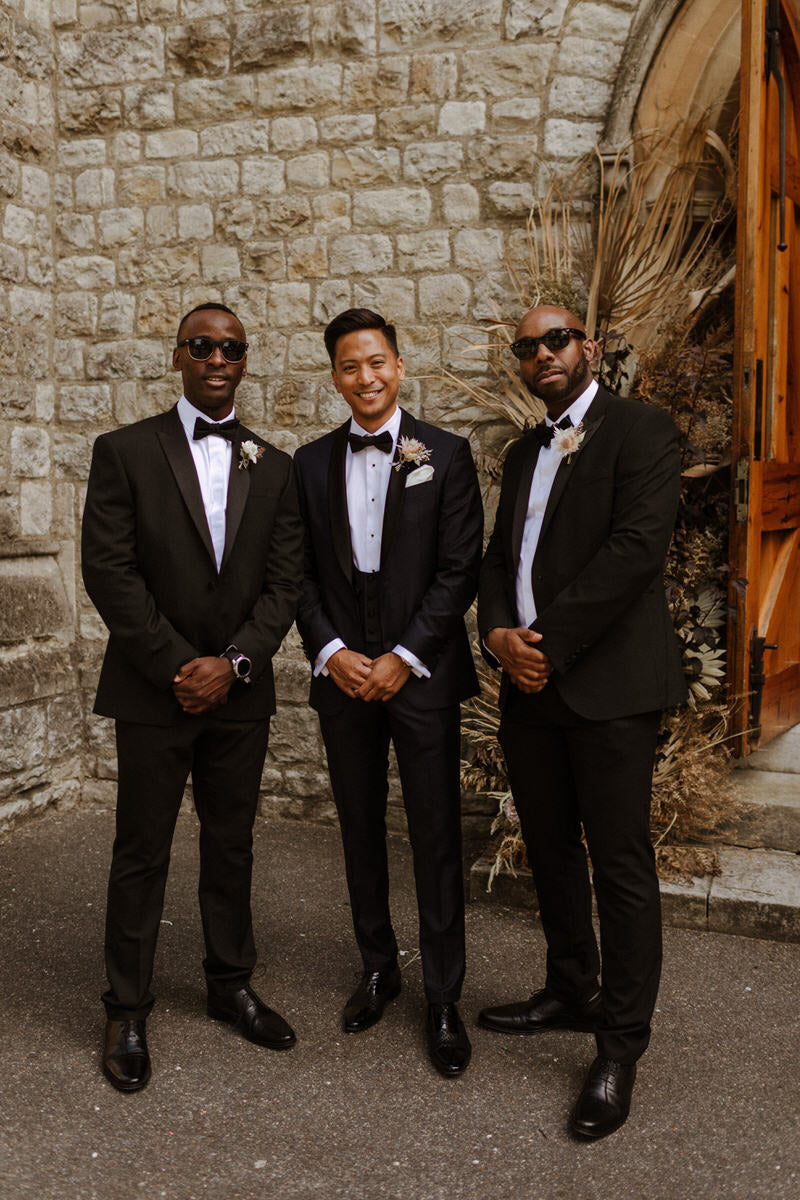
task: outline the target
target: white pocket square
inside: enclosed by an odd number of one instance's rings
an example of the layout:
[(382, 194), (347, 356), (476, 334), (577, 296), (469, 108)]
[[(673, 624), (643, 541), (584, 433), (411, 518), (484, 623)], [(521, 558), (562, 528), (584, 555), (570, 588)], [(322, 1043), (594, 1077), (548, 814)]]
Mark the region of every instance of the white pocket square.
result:
[(424, 464), (409, 473), (406, 478), (405, 488), (411, 487), (426, 482), (432, 478), (434, 474), (434, 468), (429, 464)]

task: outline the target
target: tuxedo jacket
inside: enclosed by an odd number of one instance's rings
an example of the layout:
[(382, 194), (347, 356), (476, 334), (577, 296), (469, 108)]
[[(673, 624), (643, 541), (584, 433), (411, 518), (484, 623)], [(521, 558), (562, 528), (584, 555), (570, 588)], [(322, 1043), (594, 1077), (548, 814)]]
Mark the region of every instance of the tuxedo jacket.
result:
[[(540, 645), (553, 665), (552, 683), (573, 711), (594, 721), (632, 715), (674, 705), (685, 698), (686, 689), (678, 645), (665, 597), (663, 571), (680, 495), (680, 456), (677, 431), (669, 415), (657, 407), (618, 397), (600, 387), (583, 420), (585, 434), (579, 450), (559, 465), (546, 508), (532, 569), (532, 584), (537, 616), (531, 627), (543, 635)], [(481, 568), (478, 611), (479, 630), (482, 640), (493, 627), (518, 627), (515, 586), (531, 482), (539, 450), (533, 438), (522, 436), (509, 450), (504, 469), (496, 522)], [(501, 687), (501, 708), (506, 699), (509, 682), (505, 677)]]
[[(93, 711), (121, 720), (167, 726), (182, 713), (170, 687), (178, 668), (193, 657), (219, 655), (232, 643), (252, 660), (252, 683), (234, 683), (227, 701), (214, 715), (229, 720), (259, 720), (276, 711), (271, 660), (293, 620), (302, 577), (302, 532), (290, 458), (241, 425), (233, 444), (226, 513), (226, 537), (221, 569), (217, 568), (197, 474), (187, 438), (176, 408), (97, 438), (94, 448), (82, 528), (82, 568), (86, 588), (110, 632)], [(263, 448), (263, 456), (245, 469), (239, 469), (241, 442), (249, 438)]]
[[(431, 452), (432, 478), (408, 487), (409, 470), (391, 470), (383, 518), (379, 590), (384, 653), (399, 644), (418, 657), (431, 673), (430, 679), (411, 677), (390, 703), (422, 709), (443, 708), (478, 692), (478, 684), (463, 617), (475, 596), (482, 549), (482, 502), (468, 440), (419, 421), (402, 409), (399, 437), (417, 437)], [(321, 649), (338, 636), (349, 649), (366, 651), (362, 621), (353, 582), (354, 570), (346, 494), (346, 457), (350, 419), (338, 429), (299, 449), (294, 457), (299, 497), (306, 532), (305, 575), (297, 622), (306, 654), (313, 665)], [(310, 703), (317, 711), (337, 712), (348, 699), (327, 675), (312, 677)]]

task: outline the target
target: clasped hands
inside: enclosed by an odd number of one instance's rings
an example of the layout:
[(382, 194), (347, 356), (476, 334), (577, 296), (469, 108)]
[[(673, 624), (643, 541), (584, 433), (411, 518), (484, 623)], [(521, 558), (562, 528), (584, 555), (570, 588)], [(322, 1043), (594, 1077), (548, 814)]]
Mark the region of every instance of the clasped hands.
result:
[(327, 661), (326, 666), (331, 677), (338, 687), (348, 696), (366, 701), (378, 700), (385, 701), (394, 696), (408, 680), (410, 669), (396, 653), (389, 652), (372, 659), (360, 652), (347, 649), (339, 649)]
[(236, 678), (231, 662), (226, 657), (204, 656), (193, 659), (182, 665), (173, 680), (172, 689), (175, 696), (184, 712), (194, 715), (201, 715), (214, 710), (227, 702), (229, 691)]
[(497, 659), (516, 687), (524, 693), (533, 693), (541, 691), (546, 684), (553, 670), (552, 666), (545, 652), (536, 648), (536, 643), (542, 640), (542, 635), (526, 627), (507, 628), (495, 627), (486, 636), (485, 645)]

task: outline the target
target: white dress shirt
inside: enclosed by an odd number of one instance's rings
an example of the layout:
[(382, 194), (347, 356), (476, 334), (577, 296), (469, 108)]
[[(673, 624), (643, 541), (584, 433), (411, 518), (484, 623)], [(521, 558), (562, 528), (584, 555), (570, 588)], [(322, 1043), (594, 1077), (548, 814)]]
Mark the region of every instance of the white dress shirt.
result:
[[(195, 420), (199, 417), (211, 424), (221, 424), (211, 420), (182, 396), (178, 403), (178, 414), (184, 428), (196, 469), (218, 572), (221, 566), (226, 536), (226, 510), (229, 478), (233, 448), (231, 442), (222, 436), (209, 435), (197, 441), (193, 438)], [(229, 422), (236, 414), (232, 411), (223, 419)]]
[[(562, 456), (552, 442), (549, 447), (540, 447), (531, 484), (516, 579), (516, 597), (517, 613), (520, 626), (530, 627), (537, 615), (532, 586), (532, 568), (548, 500)], [(572, 425), (577, 427), (583, 419), (598, 389), (598, 383), (593, 379), (585, 390), (560, 417), (559, 422), (569, 415)], [(555, 423), (546, 416), (546, 425), (551, 426)]]
[[(371, 446), (354, 454), (348, 443), (346, 454), (346, 492), (351, 543), (355, 568), (364, 573), (376, 573), (380, 568), (382, 531), (385, 505), (392, 469), (392, 462), (400, 430), (401, 412), (397, 407), (391, 416), (374, 434), (389, 432), (392, 438), (392, 451), (387, 454)], [(318, 654), (314, 667), (314, 675), (328, 674), (326, 663), (333, 654), (346, 647), (343, 639), (337, 638), (327, 643)], [(399, 644), (392, 651), (410, 664), (415, 675), (430, 678), (430, 672), (416, 656)], [(368, 432), (352, 417), (349, 431), (357, 436), (369, 436)]]

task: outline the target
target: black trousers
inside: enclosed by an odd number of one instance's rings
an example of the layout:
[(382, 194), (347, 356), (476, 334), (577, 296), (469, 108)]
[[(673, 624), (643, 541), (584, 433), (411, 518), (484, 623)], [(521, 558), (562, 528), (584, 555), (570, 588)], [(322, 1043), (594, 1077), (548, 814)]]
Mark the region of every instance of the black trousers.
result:
[(333, 792), (339, 816), (355, 934), (365, 969), (371, 972), (391, 967), (397, 962), (397, 944), (390, 917), (385, 815), (388, 790), (388, 751), (390, 738), (396, 753), (413, 856), (419, 916), (419, 940), (426, 997), (433, 1004), (458, 1001), (465, 968), (464, 905), (460, 815), (460, 706), (420, 712), (389, 702), (351, 700), (335, 715), (319, 713)]
[(252, 863), (252, 831), (268, 740), (269, 721), (234, 723), (214, 716), (182, 716), (168, 728), (117, 721), (118, 789), (115, 838), (109, 882), (106, 925), (106, 966), (109, 986), (102, 998), (111, 1019), (144, 1019), (155, 1003), (150, 987), (174, 830), (186, 781), (191, 773), (195, 806), (200, 822), (200, 860), (199, 899), (206, 949), (203, 965), (210, 993), (238, 988), (248, 981), (256, 961), (250, 903)]
[(547, 988), (569, 1004), (584, 1001), (596, 991), (601, 962), (592, 924), (590, 879), (581, 833), (582, 825), (591, 860), (599, 920), (602, 961), (603, 1018), (596, 1034), (599, 1054), (627, 1063), (636, 1061), (648, 1045), (661, 967), (660, 894), (649, 827), (652, 774), (659, 712), (603, 721), (590, 721), (575, 714), (550, 683), (538, 694), (524, 695), (512, 687), (501, 721), (499, 737), (538, 895), (542, 922), (547, 941)]

